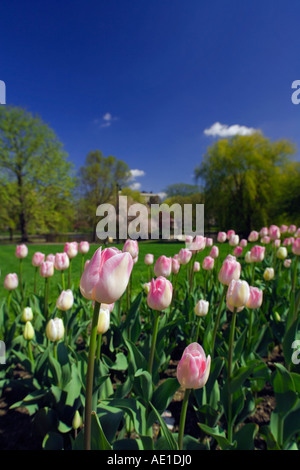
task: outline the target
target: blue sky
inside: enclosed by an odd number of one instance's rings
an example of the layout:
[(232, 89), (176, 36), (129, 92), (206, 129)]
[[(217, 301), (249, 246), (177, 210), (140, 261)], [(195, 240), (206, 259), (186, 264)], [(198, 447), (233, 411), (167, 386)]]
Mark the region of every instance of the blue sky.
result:
[(208, 146), (220, 135), (259, 129), (270, 139), (289, 138), (300, 148), (300, 106), (292, 103), (292, 82), (300, 78), (300, 0), (229, 0), (204, 1), (200, 0), (38, 0), (1, 0), (0, 9), (1, 22), (0, 39), (0, 79), (6, 83), (6, 104), (21, 106), (39, 115), (57, 134), (75, 167), (82, 165), (88, 152), (96, 149), (125, 161), (137, 176), (131, 182), (144, 191), (162, 192), (168, 184), (181, 182), (194, 184), (193, 174)]

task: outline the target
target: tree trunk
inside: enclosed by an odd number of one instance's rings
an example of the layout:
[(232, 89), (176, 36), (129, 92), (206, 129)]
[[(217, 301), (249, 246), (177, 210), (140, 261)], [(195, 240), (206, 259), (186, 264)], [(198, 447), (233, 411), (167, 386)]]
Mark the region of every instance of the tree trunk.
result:
[(25, 213), (24, 204), (23, 189), (23, 185), (22, 170), (20, 166), (18, 169), (17, 175), (19, 191), (19, 199), (21, 208), (20, 211), (19, 217), (21, 234), (21, 240), (23, 243), (28, 242), (27, 223)]

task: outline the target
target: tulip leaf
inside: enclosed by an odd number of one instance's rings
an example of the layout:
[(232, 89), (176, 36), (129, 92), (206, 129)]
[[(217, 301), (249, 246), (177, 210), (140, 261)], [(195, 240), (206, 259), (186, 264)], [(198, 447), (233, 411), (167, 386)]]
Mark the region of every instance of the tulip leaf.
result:
[(291, 375), (285, 367), (281, 364), (275, 362), (276, 369), (273, 374), (271, 378), (276, 400), (276, 411), (282, 415), (284, 415), (292, 409), (296, 402), (298, 397), (296, 391), (294, 382)]
[(154, 412), (157, 418), (160, 425), (161, 433), (161, 434), (164, 438), (166, 443), (166, 446), (165, 450), (178, 450), (178, 445), (172, 433), (167, 426), (165, 422), (158, 411), (156, 409), (150, 401), (149, 404)]
[[(173, 396), (180, 386), (176, 378), (168, 378), (162, 382), (155, 390), (152, 396), (152, 401), (151, 399), (153, 405), (159, 413), (163, 413), (165, 411), (172, 400)], [(154, 423), (156, 414), (152, 411), (151, 411), (147, 419), (147, 427), (149, 427)]]
[(112, 450), (112, 447), (108, 441), (104, 433), (100, 422), (95, 412), (92, 412), (91, 427), (91, 449), (94, 450)]
[(212, 428), (204, 424), (200, 423), (198, 423), (199, 427), (207, 434), (209, 435), (215, 439), (222, 450), (226, 450), (235, 449), (236, 447), (236, 441), (231, 444), (228, 440), (225, 435), (225, 432), (222, 430), (217, 426), (214, 428)]
[(297, 316), (297, 317), (291, 324), (287, 330), (284, 336), (282, 343), (283, 351), (285, 362), (288, 365), (290, 365), (292, 361), (294, 350), (292, 347), (294, 340), (299, 339), (298, 334), (299, 316)]
[(236, 371), (233, 375), (230, 381), (230, 390), (232, 394), (236, 392), (244, 383), (246, 379), (250, 376), (253, 371), (254, 368), (257, 364), (256, 360), (254, 363), (241, 367), (238, 369)]
[(114, 441), (113, 446), (113, 450), (118, 451), (127, 451), (125, 450), (134, 451), (142, 450), (139, 448), (138, 441), (135, 439), (122, 439)]
[(254, 441), (255, 437), (258, 433), (259, 427), (256, 423), (248, 423), (244, 425), (235, 433), (234, 432), (233, 438), (237, 443), (236, 449), (239, 450), (253, 450), (254, 448)]
[(100, 421), (103, 431), (107, 438), (109, 442), (113, 441), (118, 430), (119, 426), (125, 412), (119, 408), (108, 405), (103, 404), (105, 403), (100, 403), (97, 408), (97, 415)]
[(54, 432), (50, 432), (48, 433), (47, 433), (43, 440), (42, 446), (44, 450), (63, 450), (64, 446), (64, 442), (63, 437), (58, 433)]

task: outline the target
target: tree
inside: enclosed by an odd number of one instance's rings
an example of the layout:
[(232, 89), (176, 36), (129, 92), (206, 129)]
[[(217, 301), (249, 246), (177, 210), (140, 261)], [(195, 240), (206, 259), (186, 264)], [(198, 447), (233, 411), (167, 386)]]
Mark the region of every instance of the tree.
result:
[(118, 192), (120, 188), (128, 183), (130, 176), (130, 170), (128, 166), (124, 161), (120, 160), (113, 156), (104, 157), (100, 149), (89, 152), (86, 158), (85, 165), (79, 169), (79, 193), (80, 197), (79, 206), (79, 215), (82, 221), (86, 223), (89, 227), (93, 228), (94, 240), (96, 239), (96, 229), (97, 223), (96, 210), (99, 205), (112, 201), (117, 207), (118, 199)]
[(164, 192), (166, 193), (168, 198), (170, 198), (176, 196), (190, 196), (194, 194), (199, 193), (199, 187), (200, 186), (183, 183), (177, 183), (169, 185), (168, 185)]
[(286, 140), (279, 140), (272, 142), (260, 133), (256, 133), (250, 136), (236, 136), (229, 139), (221, 139), (208, 148), (200, 166), (195, 169), (196, 180), (202, 180), (205, 188), (205, 217), (214, 217), (219, 228), (224, 230), (232, 228), (244, 234), (248, 234), (250, 230), (257, 229), (274, 221), (274, 203), (280, 198), (282, 187), (278, 182), (282, 180), (290, 163), (290, 156), (294, 154), (296, 150), (293, 144)]
[[(10, 190), (14, 189), (12, 202), (23, 242), (28, 242), (28, 231), (40, 231), (59, 230), (58, 224), (65, 225), (66, 221), (71, 219), (73, 210), (71, 205), (72, 197), (73, 178), (70, 174), (72, 165), (67, 161), (67, 154), (63, 151), (61, 143), (53, 131), (43, 122), (39, 116), (35, 116), (19, 107), (5, 107), (0, 107), (0, 166), (4, 183)], [(7, 218), (14, 220), (9, 209)], [(1, 215), (4, 219), (4, 210), (2, 206)]]

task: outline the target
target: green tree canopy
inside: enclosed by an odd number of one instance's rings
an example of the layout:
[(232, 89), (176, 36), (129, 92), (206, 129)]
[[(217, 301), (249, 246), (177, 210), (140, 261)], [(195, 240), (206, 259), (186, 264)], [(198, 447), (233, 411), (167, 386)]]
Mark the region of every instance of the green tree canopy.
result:
[(174, 184), (168, 185), (164, 192), (166, 193), (168, 198), (179, 196), (185, 197), (186, 196), (190, 196), (193, 194), (199, 193), (199, 187), (198, 185), (194, 185), (183, 183), (176, 183)]
[(291, 162), (290, 158), (296, 150), (293, 144), (286, 140), (278, 140), (273, 142), (258, 132), (250, 136), (236, 136), (229, 139), (223, 139), (219, 140), (209, 147), (200, 166), (195, 169), (195, 175), (198, 181), (203, 182), (205, 190), (205, 212), (206, 218), (211, 217), (215, 218), (218, 227), (225, 230), (231, 228), (246, 234), (253, 229), (259, 229), (264, 225), (275, 222), (280, 216), (274, 207), (282, 195), (282, 182), (286, 180), (288, 169), (293, 165), (298, 165)]
[(85, 165), (80, 167), (78, 179), (79, 181), (79, 217), (82, 223), (94, 231), (94, 239), (96, 234), (97, 219), (96, 214), (96, 210), (99, 205), (109, 202), (117, 204), (117, 197), (118, 191), (122, 186), (126, 185), (130, 177), (130, 170), (128, 166), (124, 161), (120, 160), (113, 156), (104, 157), (103, 153), (99, 150), (95, 150), (88, 153), (85, 161)]
[(58, 231), (64, 229), (72, 221), (73, 215), (72, 198), (73, 178), (71, 174), (71, 165), (67, 160), (67, 155), (64, 151), (61, 143), (53, 131), (43, 122), (39, 116), (33, 116), (30, 112), (18, 107), (2, 106), (0, 110), (0, 163), (2, 183), (10, 197), (8, 202), (2, 194), (0, 220), (10, 228), (15, 224), (21, 231), (23, 242), (28, 241), (28, 232)]

